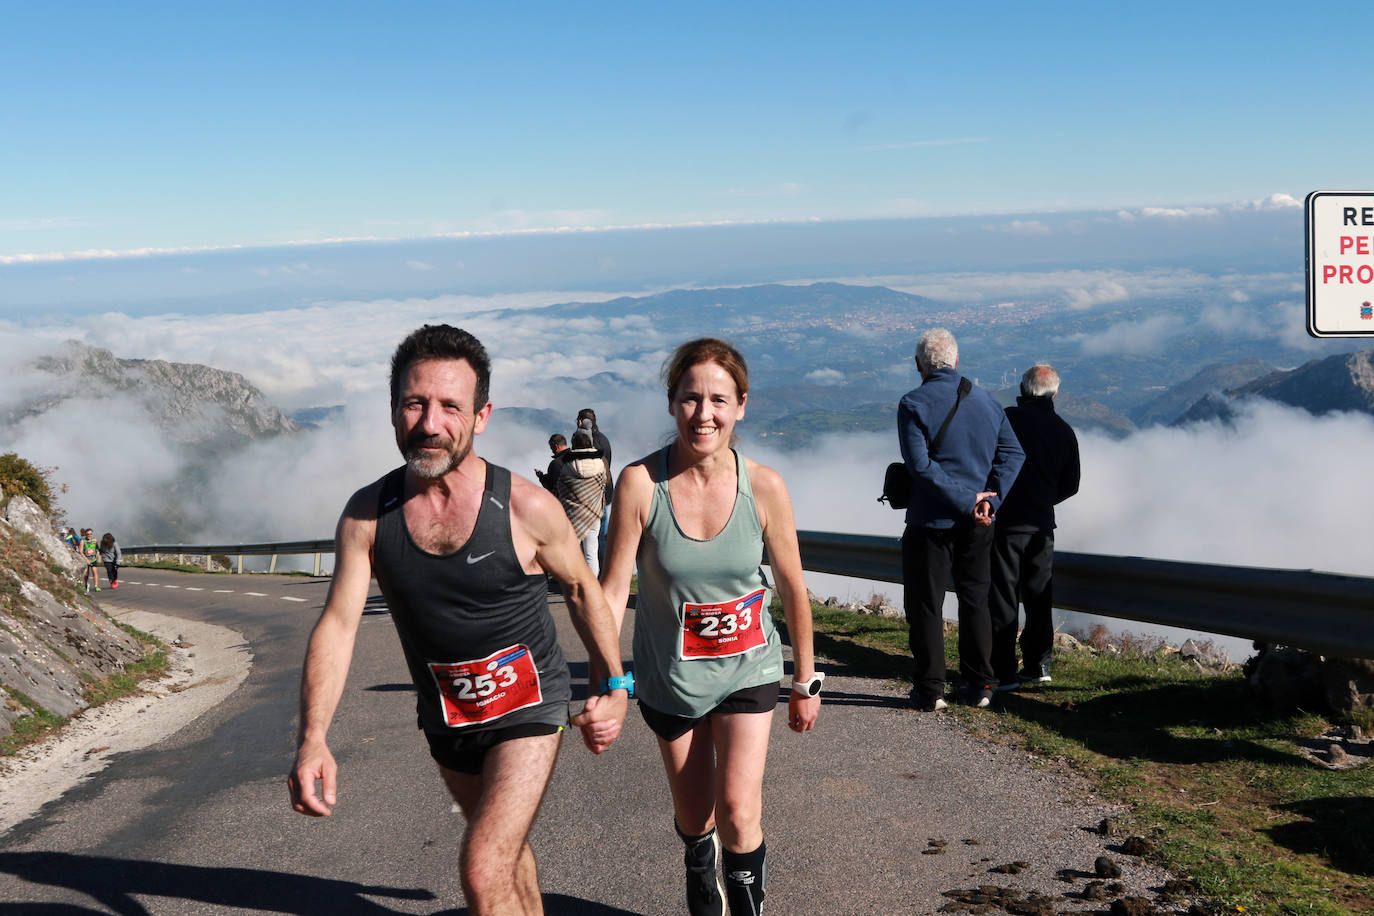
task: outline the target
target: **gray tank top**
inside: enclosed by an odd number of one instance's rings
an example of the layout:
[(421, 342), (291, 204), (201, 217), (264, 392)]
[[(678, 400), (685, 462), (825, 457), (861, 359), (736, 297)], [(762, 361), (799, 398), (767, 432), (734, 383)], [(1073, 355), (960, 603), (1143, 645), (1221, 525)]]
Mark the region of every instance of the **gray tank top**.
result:
[(452, 554), (438, 555), (422, 550), (411, 537), (403, 511), (404, 466), (385, 476), (380, 491), (374, 551), (374, 574), (389, 607), (417, 693), (417, 710), (423, 730), (445, 734), (458, 727), (469, 730), (532, 723), (567, 724), (570, 676), (548, 608), (546, 576), (526, 574), (515, 552), (510, 525), (511, 472), (487, 461), (485, 487), (477, 520), (468, 542)]
[(763, 535), (744, 458), (732, 450), (736, 461), (738, 484), (734, 507), (724, 530), (706, 541), (684, 535), (674, 515), (667, 485), (669, 446), (647, 462), (656, 486), (637, 556), (639, 594), (635, 611), (634, 666), (638, 697), (656, 711), (683, 717), (700, 718), (737, 690), (780, 681), (782, 671), (781, 642), (768, 609), (769, 597), (762, 569)]

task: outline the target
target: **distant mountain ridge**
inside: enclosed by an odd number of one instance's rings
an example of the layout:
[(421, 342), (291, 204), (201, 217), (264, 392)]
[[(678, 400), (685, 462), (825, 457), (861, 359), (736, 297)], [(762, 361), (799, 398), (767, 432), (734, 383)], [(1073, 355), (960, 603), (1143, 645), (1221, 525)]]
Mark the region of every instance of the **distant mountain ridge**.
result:
[(1238, 362), (1213, 364), (1205, 367), (1189, 379), (1168, 389), (1162, 394), (1130, 411), (1129, 416), (1139, 426), (1170, 423), (1177, 419), (1196, 402), (1210, 393), (1218, 393), (1242, 385), (1279, 370), (1268, 362), (1255, 356)]
[(51, 388), (31, 398), (11, 415), (10, 422), (47, 411), (72, 398), (99, 399), (117, 396), (133, 397), (171, 441), (184, 444), (231, 443), (300, 431), (298, 425), (267, 401), (263, 393), (239, 374), (202, 365), (158, 360), (124, 359), (116, 357), (111, 351), (68, 340), (58, 352), (34, 359), (32, 367), (53, 378)]
[(1210, 391), (1196, 400), (1170, 424), (1177, 426), (1213, 420), (1229, 421), (1235, 414), (1236, 402), (1249, 398), (1260, 398), (1300, 408), (1314, 415), (1351, 411), (1374, 415), (1374, 349), (1312, 360), (1292, 370), (1275, 370), (1255, 379), (1220, 392)]
[(1338, 411), (1355, 411), (1374, 414), (1374, 349), (1313, 360), (1289, 371), (1276, 371), (1227, 391), (1229, 397), (1258, 396), (1305, 409), (1316, 415)]

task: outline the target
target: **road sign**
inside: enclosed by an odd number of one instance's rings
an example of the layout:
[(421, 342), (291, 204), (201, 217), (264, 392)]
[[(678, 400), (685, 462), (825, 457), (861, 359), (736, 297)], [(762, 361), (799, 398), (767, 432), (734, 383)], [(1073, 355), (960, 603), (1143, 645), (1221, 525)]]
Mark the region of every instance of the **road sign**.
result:
[(1313, 191), (1306, 199), (1307, 330), (1312, 337), (1349, 337), (1374, 336), (1374, 191)]

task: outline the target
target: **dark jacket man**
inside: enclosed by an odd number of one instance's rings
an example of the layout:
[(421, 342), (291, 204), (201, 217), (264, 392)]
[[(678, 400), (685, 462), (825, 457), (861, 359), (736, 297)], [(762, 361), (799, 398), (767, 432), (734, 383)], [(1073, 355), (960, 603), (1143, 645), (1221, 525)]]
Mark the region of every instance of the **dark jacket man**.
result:
[[(992, 583), (989, 600), (993, 631), (993, 667), (1001, 690), (1015, 689), (1024, 681), (1049, 682), (1053, 642), (1052, 603), (1052, 573), (1055, 520), (1054, 506), (1077, 493), (1080, 483), (1080, 459), (1077, 439), (1071, 427), (1053, 410), (1060, 380), (1052, 365), (1037, 364), (1025, 372), (1016, 406), (1006, 408), (1006, 415), (1026, 454), (1025, 461), (996, 518), (992, 560)], [(1020, 637), (1023, 664), (1019, 675), (1016, 666), (1018, 600), (1026, 606), (1026, 623)]]

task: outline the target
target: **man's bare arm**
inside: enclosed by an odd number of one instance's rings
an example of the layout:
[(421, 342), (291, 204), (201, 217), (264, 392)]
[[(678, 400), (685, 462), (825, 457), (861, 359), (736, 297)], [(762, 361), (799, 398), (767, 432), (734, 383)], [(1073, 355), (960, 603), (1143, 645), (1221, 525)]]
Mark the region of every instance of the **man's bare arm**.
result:
[(604, 751), (616, 739), (626, 711), (627, 692), (617, 689), (602, 697), (598, 689), (601, 678), (622, 675), (617, 629), (611, 612), (597, 580), (585, 562), (574, 532), (560, 504), (546, 491), (523, 479), (513, 476), (511, 502), (513, 527), (519, 526), (518, 539), (532, 541), (535, 560), (541, 568), (560, 581), (572, 622), (589, 654), (589, 699), (582, 713), (572, 719), (583, 731), (584, 742), (595, 754)]
[[(335, 532), (335, 570), (323, 611), (310, 636), (302, 674), (297, 758), (288, 779), (293, 810), (311, 816), (328, 816), (337, 801), (337, 766), (327, 745), (326, 735), (346, 682), (358, 626), (364, 609), (372, 574), (371, 555), (375, 526), (376, 486), (356, 492), (341, 516)], [(316, 779), (321, 783), (319, 796), (316, 791)]]

